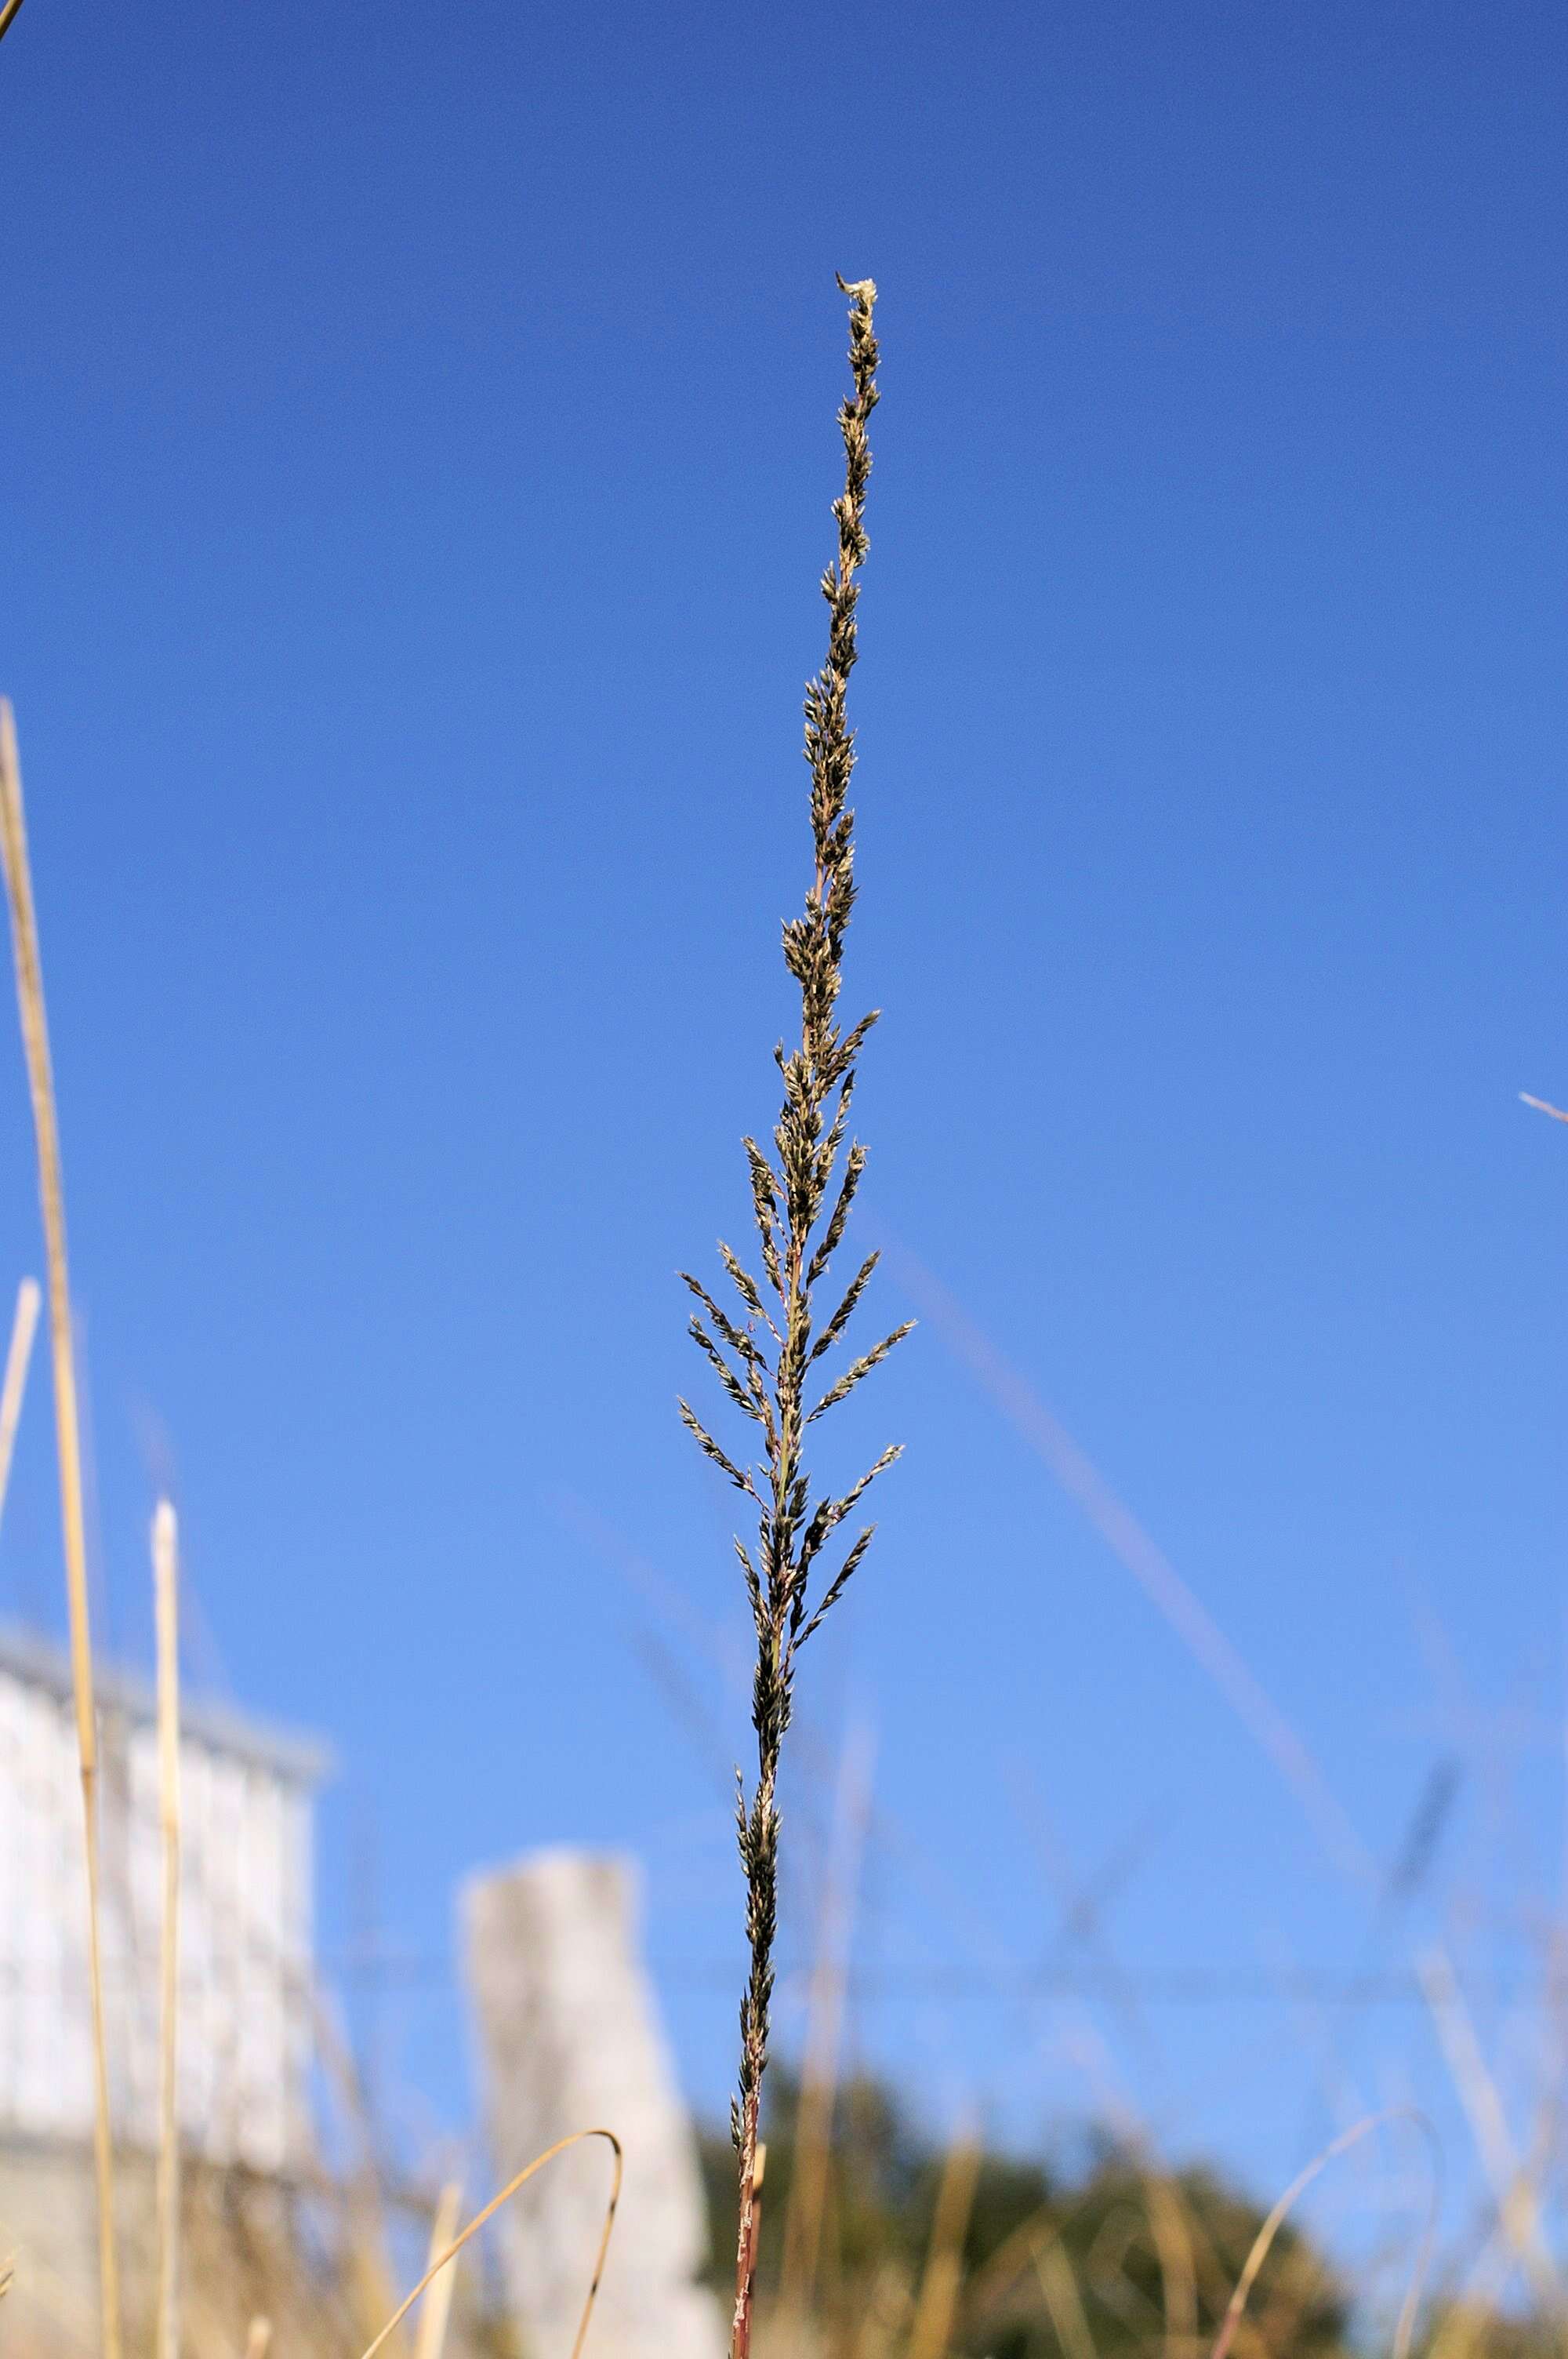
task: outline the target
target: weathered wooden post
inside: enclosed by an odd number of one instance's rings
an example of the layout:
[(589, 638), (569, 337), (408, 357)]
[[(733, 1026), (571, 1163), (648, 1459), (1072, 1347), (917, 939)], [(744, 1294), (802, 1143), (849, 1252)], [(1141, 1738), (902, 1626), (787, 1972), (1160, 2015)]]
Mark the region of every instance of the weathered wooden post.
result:
[[(719, 2300), (697, 2282), (708, 2243), (696, 2139), (680, 2098), (639, 1949), (634, 1869), (619, 1858), (557, 1850), (470, 1881), (462, 1897), (467, 1969), (477, 2027), (490, 2143), (497, 2174), (506, 2176), (569, 2131), (599, 2125), (614, 2130), (625, 2151), (624, 2190), (588, 2349), (622, 2359), (723, 2359), (724, 2331)], [(603, 2220), (608, 2178), (604, 2149), (590, 2145), (571, 2149), (525, 2187), (501, 2221), (509, 2299), (532, 2354), (569, 2353)]]

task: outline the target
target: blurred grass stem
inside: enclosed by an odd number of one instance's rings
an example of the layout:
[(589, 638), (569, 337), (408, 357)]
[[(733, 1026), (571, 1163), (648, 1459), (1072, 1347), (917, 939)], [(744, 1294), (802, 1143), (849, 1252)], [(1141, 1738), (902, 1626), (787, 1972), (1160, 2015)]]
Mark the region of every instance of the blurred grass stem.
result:
[(62, 1176), (41, 969), (14, 717), (9, 701), (0, 697), (0, 841), (10, 913), (21, 1028), (34, 1114), (40, 1197), (46, 1247), (63, 1540), (65, 1552), (71, 1667), (84, 1826), (89, 1971), (94, 2076), (94, 2160), (98, 2209), (100, 2280), (104, 2359), (122, 2359), (120, 2301), (114, 2232), (113, 2150), (102, 1951), (100, 1843), (97, 1799), (98, 1755), (89, 1602), (79, 1408), (75, 1374)]

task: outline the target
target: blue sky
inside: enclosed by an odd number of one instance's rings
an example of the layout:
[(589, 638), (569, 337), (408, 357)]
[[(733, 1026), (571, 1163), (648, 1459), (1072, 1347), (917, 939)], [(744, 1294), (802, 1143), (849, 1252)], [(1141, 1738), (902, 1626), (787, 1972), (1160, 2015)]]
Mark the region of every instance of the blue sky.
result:
[[(1546, 6), (635, 8), (386, 11), (30, 0), (0, 56), (6, 301), (0, 682), (17, 704), (49, 989), (93, 1434), (105, 1630), (145, 1652), (144, 1516), (169, 1478), (189, 1535), (195, 1674), (330, 1736), (342, 1765), (323, 1827), (322, 1943), (338, 1954), (372, 1903), (389, 1946), (439, 1968), (460, 1873), (547, 1839), (635, 1849), (685, 2073), (706, 2103), (727, 2084), (739, 1928), (723, 1789), (745, 1708), (712, 1657), (741, 1634), (725, 1501), (676, 1427), (673, 1394), (696, 1380), (675, 1273), (744, 1222), (740, 1133), (770, 1118), (773, 1041), (789, 1016), (775, 931), (805, 881), (799, 688), (817, 661), (844, 336), (832, 271), (877, 277), (884, 359), (856, 712), (863, 893), (848, 989), (887, 1011), (865, 1066), (866, 1224), (907, 1257), (880, 1288), (890, 1324), (928, 1271), (1101, 1470), (1294, 1726), (1375, 1860), (1392, 1856), (1434, 1761), (1459, 1745), (1467, 1766), (1424, 1924), (1379, 1931), (1229, 1707), (932, 1320), (843, 1422), (845, 1453), (907, 1441), (859, 1593), (811, 1664), (821, 1758), (864, 1723), (892, 1835), (869, 1857), (856, 2037), (938, 2113), (972, 2101), (1022, 2135), (1089, 2108), (1075, 2017), (1017, 1995), (1056, 1936), (1042, 1823), (1079, 1877), (1130, 1851), (1108, 1931), (1129, 1973), (1355, 1971), (1459, 1913), (1475, 1971), (1511, 1972), (1560, 1894), (1566, 1137), (1515, 1095), (1568, 1096), (1560, 796), (1565, 733), (1564, 24)], [(1369, 2087), (1432, 2074), (1431, 2033), (1410, 2008), (1323, 2028), (1277, 2000), (1152, 2008), (1156, 2059), (1099, 2011), (1123, 2088), (1169, 2137), (1277, 2178), (1312, 2131), (1323, 2034)], [(59, 1559), (42, 1386), (33, 1396), (0, 1558), (0, 1604), (55, 1619)], [(389, 2087), (460, 2111), (461, 2026), (438, 1970), (384, 2010)], [(38, 1255), (20, 1060), (13, 1048), (0, 1189), (16, 1274)], [(795, 1925), (808, 1927), (824, 1777), (796, 1794)]]

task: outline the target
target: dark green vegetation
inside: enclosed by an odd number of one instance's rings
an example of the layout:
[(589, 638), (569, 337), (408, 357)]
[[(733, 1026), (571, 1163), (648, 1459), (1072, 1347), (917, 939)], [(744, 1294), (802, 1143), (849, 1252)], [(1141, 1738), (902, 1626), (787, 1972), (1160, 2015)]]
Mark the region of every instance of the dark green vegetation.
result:
[[(1211, 2347), (1264, 2213), (1206, 2169), (1166, 2173), (1098, 2143), (1069, 2169), (981, 2147), (955, 2256), (959, 2267), (949, 2350), (968, 2359), (1087, 2359)], [(886, 2345), (906, 2348), (933, 2255), (941, 2190), (952, 2158), (917, 2127), (885, 2086), (865, 2078), (846, 2084), (836, 2104), (816, 2320), (829, 2349), (858, 2350)], [(1349, 2350), (1350, 2299), (1329, 2261), (1286, 2223), (1255, 2286), (1238, 2350), (1330, 2359)], [(798, 2082), (775, 2065), (765, 2188), (769, 2232), (762, 2241), (757, 2295), (765, 2310), (774, 2310), (797, 2169)], [(733, 2210), (733, 2165), (727, 2141), (709, 2136), (703, 2144), (717, 2253), (727, 2256)]]

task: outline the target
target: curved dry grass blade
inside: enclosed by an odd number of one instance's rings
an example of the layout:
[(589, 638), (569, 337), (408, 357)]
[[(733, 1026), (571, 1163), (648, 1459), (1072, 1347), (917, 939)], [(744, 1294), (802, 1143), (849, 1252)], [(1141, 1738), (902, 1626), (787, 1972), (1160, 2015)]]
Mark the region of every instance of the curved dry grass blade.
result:
[(1096, 2350), (1073, 2268), (1059, 2240), (1052, 2238), (1034, 2253), (1034, 2266), (1044, 2300), (1059, 2344), (1068, 2359), (1097, 2359)]
[(98, 1767), (80, 1436), (59, 1136), (14, 717), (8, 700), (0, 697), (0, 851), (9, 903), (20, 1022), (34, 1114), (41, 1208), (46, 1242), (59, 1481), (75, 1711), (83, 1808), (95, 2098), (94, 2146), (104, 2359), (121, 2359), (120, 2304), (113, 2200), (113, 2157), (100, 1919), (99, 1834), (96, 1794)]
[(460, 2181), (451, 2180), (443, 2187), (432, 2220), (427, 2266), (436, 2272), (421, 2315), (416, 2344), (416, 2359), (441, 2359), (456, 2282), (456, 2268), (439, 2258), (456, 2234), (462, 2192)]
[(178, 2300), (180, 2162), (178, 2110), (178, 2039), (180, 1865), (178, 1620), (177, 1521), (173, 1506), (165, 1498), (157, 1505), (151, 1531), (157, 1644), (157, 1703), (163, 1886), (160, 1938), (160, 2110), (157, 2197), (157, 2345), (158, 2359), (179, 2359)]
[(1496, 2083), (1487, 2067), (1476, 2031), (1445, 1951), (1439, 1945), (1418, 1961), (1418, 1977), (1435, 2026), (1444, 2057), (1468, 2121), (1496, 2202), (1499, 2225), (1547, 2314), (1563, 2312), (1563, 2286), (1544, 2237), (1540, 2186), (1517, 2156)]
[(963, 2245), (968, 2228), (981, 2157), (979, 2140), (971, 2134), (962, 2132), (948, 2148), (938, 2189), (928, 2251), (908, 2348), (908, 2359), (942, 2359), (948, 2348), (961, 2279)]
[(610, 2144), (614, 2158), (612, 2185), (591, 2278), (570, 2357), (579, 2359), (598, 2293), (622, 2190), (623, 2165), (622, 2149), (615, 2134), (606, 2128), (595, 2127), (572, 2133), (541, 2153), (511, 2180), (469, 2223), (436, 2259), (362, 2355), (362, 2359), (372, 2359), (383, 2349), (425, 2290), (463, 2247), (539, 2170), (572, 2147), (593, 2138), (603, 2138)]
[(0, 1516), (3, 1513), (41, 1298), (37, 1280), (25, 1277), (19, 1285), (12, 1333), (0, 1395)]
[(1165, 2359), (1180, 2359), (1196, 2349), (1198, 2332), (1198, 2288), (1192, 2234), (1180, 2196), (1162, 2172), (1145, 2168), (1141, 2172), (1150, 2226), (1162, 2288)]
[(1427, 2223), (1400, 2314), (1391, 2359), (1408, 2359), (1418, 2307), (1435, 2232), (1438, 2207), (1440, 2151), (1432, 2125), (1424, 2114), (1409, 2108), (1393, 2108), (1361, 2118), (1327, 2145), (1298, 2174), (1276, 2203), (1259, 2230), (1228, 2304), (1210, 2359), (1227, 2359), (1243, 2315), (1249, 2297), (1285, 2218), (1305, 2189), (1336, 2159), (1374, 2131), (1401, 2120), (1420, 2128), (1427, 2137), (1434, 2166)]
[(1379, 1872), (1313, 1756), (1206, 1607), (1083, 1450), (946, 1286), (907, 1249), (884, 1235), (884, 1259), (925, 1317), (1104, 1538), (1292, 1789), (1332, 1860), (1348, 1877), (1364, 1886), (1377, 1885)]
[(983, 2323), (991, 2310), (1030, 2267), (1034, 2267), (1044, 2245), (1061, 2240), (1065, 2225), (1076, 2216), (1076, 2206), (1070, 2204), (1061, 2212), (1049, 2201), (1028, 2214), (974, 2271), (966, 2285), (966, 2315)]

